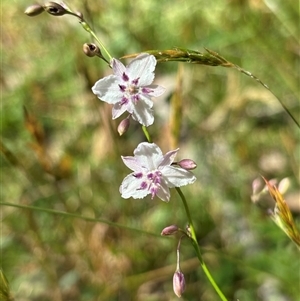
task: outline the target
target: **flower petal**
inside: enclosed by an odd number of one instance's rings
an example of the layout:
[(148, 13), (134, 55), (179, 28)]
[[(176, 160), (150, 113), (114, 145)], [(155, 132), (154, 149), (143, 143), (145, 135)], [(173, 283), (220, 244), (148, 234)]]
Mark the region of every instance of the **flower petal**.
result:
[(122, 197), (126, 199), (132, 197), (136, 199), (140, 199), (145, 197), (148, 193), (149, 195), (149, 190), (145, 189), (141, 189), (141, 186), (143, 179), (137, 179), (132, 173), (127, 176), (124, 179), (119, 189), (120, 192)]
[(140, 103), (145, 105), (148, 108), (152, 108), (153, 106), (153, 102), (150, 97), (146, 94), (144, 94), (140, 93), (139, 96), (139, 101), (137, 102), (141, 102)]
[(163, 180), (160, 184), (160, 187), (156, 194), (156, 196), (160, 198), (162, 201), (169, 202), (170, 198), (170, 193), (167, 183), (164, 181)]
[(119, 87), (119, 82), (120, 82), (118, 77), (114, 75), (110, 75), (96, 82), (94, 86), (92, 88), (93, 93), (101, 100), (106, 102), (110, 104), (114, 104), (120, 101), (122, 97), (122, 93)]
[(145, 103), (143, 103), (140, 101), (138, 101), (136, 105), (134, 107), (132, 114), (133, 119), (137, 121), (146, 127), (152, 125), (154, 121), (153, 110), (145, 105)]
[(148, 171), (151, 171), (157, 169), (158, 165), (158, 163), (162, 160), (163, 156), (161, 149), (155, 144), (154, 143), (142, 142), (144, 143), (140, 143), (134, 151), (134, 155), (135, 155), (142, 166), (147, 167)]
[(196, 179), (196, 178), (192, 172), (185, 170), (181, 168), (171, 166), (167, 166), (162, 170), (163, 176), (164, 178), (167, 183), (169, 188), (185, 186), (185, 185), (194, 183)]
[(120, 103), (122, 102), (117, 102), (119, 103), (114, 104), (112, 111), (112, 119), (115, 119), (122, 115), (125, 111), (128, 111), (130, 114), (130, 111), (126, 105), (122, 104)]
[(147, 95), (149, 95), (151, 97), (157, 97), (161, 95), (165, 92), (166, 89), (163, 87), (158, 85), (152, 84), (154, 85), (148, 85), (142, 88), (147, 89), (151, 90), (150, 91)]
[(176, 150), (170, 151), (166, 153), (163, 157), (161, 163), (160, 161), (159, 167), (170, 166), (173, 162), (176, 156), (179, 149), (178, 147)]
[(127, 73), (131, 80), (139, 78), (139, 84), (140, 88), (142, 86), (149, 85), (153, 82), (154, 78), (155, 77), (153, 72), (154, 72), (156, 64), (156, 60), (154, 56), (146, 53), (141, 53), (143, 54), (138, 55), (135, 59), (130, 62), (126, 69), (126, 73)]
[(133, 171), (138, 172), (142, 171), (144, 169), (141, 166), (140, 162), (136, 157), (128, 156), (121, 156), (122, 159), (124, 163), (127, 167)]
[(111, 62), (111, 64), (113, 71), (114, 75), (118, 76), (122, 78), (124, 72), (126, 72), (126, 67), (118, 60), (114, 58), (113, 58)]

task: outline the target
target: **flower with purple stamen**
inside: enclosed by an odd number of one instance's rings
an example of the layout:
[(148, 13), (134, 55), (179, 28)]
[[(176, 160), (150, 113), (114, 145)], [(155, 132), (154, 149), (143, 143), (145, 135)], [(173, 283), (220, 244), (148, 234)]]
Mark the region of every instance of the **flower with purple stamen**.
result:
[(120, 187), (121, 196), (126, 199), (132, 197), (138, 199), (143, 198), (150, 194), (152, 199), (156, 196), (162, 200), (168, 202), (170, 198), (170, 193), (169, 188), (178, 187), (193, 183), (196, 179), (192, 172), (189, 171), (172, 164), (178, 151), (178, 149), (170, 151), (163, 155), (161, 150), (156, 144), (144, 142), (138, 145), (134, 152), (134, 157), (130, 156), (122, 157), (124, 164), (133, 171), (133, 172), (125, 177)]
[(118, 59), (112, 59), (111, 64), (113, 71), (113, 75), (110, 75), (96, 82), (92, 89), (93, 93), (101, 100), (113, 105), (112, 116), (113, 120), (117, 118), (125, 112), (129, 112), (134, 120), (145, 126), (153, 124), (154, 120), (152, 107), (154, 106), (151, 98), (160, 96), (165, 90), (163, 87), (152, 84), (154, 77), (154, 72), (156, 64), (156, 60), (154, 56), (143, 52), (130, 62), (126, 68)]

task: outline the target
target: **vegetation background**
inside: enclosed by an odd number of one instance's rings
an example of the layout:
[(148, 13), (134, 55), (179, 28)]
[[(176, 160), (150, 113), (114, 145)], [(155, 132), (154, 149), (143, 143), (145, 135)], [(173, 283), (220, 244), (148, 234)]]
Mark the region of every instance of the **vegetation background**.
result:
[[(122, 200), (117, 188), (129, 171), (120, 160), (120, 155), (132, 155), (133, 150), (144, 138), (140, 127), (132, 123), (130, 130), (120, 138), (115, 130), (120, 120), (111, 121), (111, 107), (99, 101), (91, 92), (91, 85), (111, 71), (101, 60), (85, 57), (81, 44), (93, 41), (72, 16), (55, 17), (45, 14), (30, 18), (22, 12), (33, 2), (22, 0), (2, 0), (1, 31), (1, 202), (10, 203), (20, 207), (1, 205), (1, 267), (9, 283), (12, 297), (17, 301), (38, 300), (74, 301), (107, 300), (177, 300), (172, 289), (172, 279), (176, 264), (177, 239), (160, 237), (161, 230), (172, 223), (184, 228), (187, 221), (181, 201), (174, 190), (168, 205), (157, 199)], [(218, 284), (229, 300), (252, 301), (300, 301), (300, 263), (298, 250), (272, 221), (266, 211), (275, 205), (267, 198), (254, 204), (251, 200), (253, 180), (263, 175), (267, 178), (289, 178), (290, 187), (285, 196), (299, 227), (299, 130), (283, 109), (274, 95), (254, 80), (232, 69), (171, 62), (158, 64), (155, 82), (166, 87), (165, 96), (155, 100), (156, 122), (149, 129), (155, 141), (166, 152), (178, 142), (180, 150), (178, 159), (191, 158), (197, 162), (196, 183), (183, 189), (191, 209), (204, 258)], [(115, 58), (149, 49), (170, 49), (175, 46), (203, 51), (206, 46), (258, 76), (282, 100), (299, 122), (299, 2), (292, 0), (217, 0), (213, 1), (195, 0), (148, 0), (108, 1), (74, 0), (67, 3), (73, 10), (80, 10)], [(187, 288), (181, 300), (219, 300), (202, 271), (190, 243), (184, 239), (181, 249), (181, 268), (186, 278)], [(183, 105), (182, 125), (179, 136), (170, 130), (172, 122), (177, 122), (171, 113), (174, 96)], [(69, 213), (64, 215), (47, 212), (48, 209)], [(85, 217), (77, 218), (69, 214)]]

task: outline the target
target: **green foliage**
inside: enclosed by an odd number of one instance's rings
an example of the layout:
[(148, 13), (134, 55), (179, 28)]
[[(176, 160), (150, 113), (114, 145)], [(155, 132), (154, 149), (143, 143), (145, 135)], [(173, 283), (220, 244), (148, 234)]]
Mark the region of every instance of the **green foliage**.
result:
[(13, 300), (10, 295), (9, 285), (7, 280), (5, 276), (2, 271), (1, 269), (0, 272), (0, 300), (4, 301), (8, 301)]
[[(121, 161), (120, 155), (130, 155), (138, 143), (144, 139), (141, 129), (132, 124), (128, 132), (120, 138), (116, 130), (119, 121), (111, 121), (111, 107), (96, 100), (90, 89), (94, 82), (110, 72), (102, 61), (84, 56), (81, 44), (94, 42), (72, 16), (55, 17), (45, 14), (30, 18), (24, 14), (28, 1), (4, 1), (2, 5), (2, 46), (1, 178), (0, 199), (5, 202), (38, 208), (33, 210), (1, 205), (1, 266), (8, 280), (11, 293), (17, 300), (125, 300), (176, 300), (172, 290), (172, 279), (176, 266), (176, 240), (159, 236), (164, 227), (175, 223), (184, 229), (187, 222), (180, 199), (174, 190), (169, 204), (148, 198), (143, 200), (122, 200), (117, 188), (128, 171)], [(168, 99), (162, 98), (155, 101), (156, 124), (149, 129), (156, 143), (165, 151), (170, 149), (172, 134), (169, 125), (169, 112), (175, 92), (183, 101), (183, 122), (179, 139), (180, 159), (189, 157), (198, 163), (196, 185), (182, 188), (189, 204), (205, 260), (217, 282), (230, 301), (299, 300), (299, 253), (284, 234), (277, 228), (266, 213), (266, 208), (274, 206), (272, 202), (261, 208), (251, 203), (251, 182), (261, 174), (268, 178), (290, 177), (292, 184), (285, 197), (299, 226), (299, 130), (272, 94), (257, 82), (233, 69), (172, 62), (158, 64), (155, 82), (166, 87)], [(204, 47), (212, 49), (230, 61), (254, 73), (269, 87), (299, 121), (299, 12), (296, 1), (209, 1), (195, 0), (81, 1), (75, 0), (68, 3), (74, 10), (80, 10), (114, 57), (155, 49), (185, 48), (205, 52)], [(188, 286), (182, 300), (217, 300), (217, 296), (201, 271), (191, 244), (183, 239), (181, 251), (181, 268)], [(43, 207), (103, 221), (90, 221), (43, 211)], [(141, 230), (145, 233), (106, 224), (103, 220)], [(180, 75), (182, 85), (175, 79)]]

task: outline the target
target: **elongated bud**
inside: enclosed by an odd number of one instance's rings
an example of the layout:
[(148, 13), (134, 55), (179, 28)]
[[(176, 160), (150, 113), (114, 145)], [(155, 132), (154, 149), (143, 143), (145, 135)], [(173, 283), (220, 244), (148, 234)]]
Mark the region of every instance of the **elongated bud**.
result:
[(71, 13), (67, 10), (61, 5), (57, 3), (53, 2), (47, 2), (43, 7), (46, 12), (54, 16), (62, 16), (66, 14), (70, 14)]
[(129, 117), (131, 116), (129, 116), (127, 117), (121, 121), (119, 125), (118, 126), (117, 130), (120, 136), (121, 136), (125, 133), (126, 133), (129, 128), (130, 124), (130, 120)]
[(278, 189), (281, 194), (285, 194), (287, 191), (291, 183), (290, 182), (289, 178), (284, 178), (279, 182), (278, 187)]
[(161, 234), (162, 236), (166, 236), (174, 234), (178, 232), (178, 226), (174, 225), (171, 225), (167, 227), (162, 230)]
[(262, 191), (264, 186), (262, 181), (261, 178), (257, 178), (253, 180), (252, 185), (252, 191), (251, 200), (253, 203), (257, 203), (259, 200), (261, 196)]
[(252, 194), (255, 195), (259, 194), (262, 191), (263, 187), (263, 183), (261, 179), (262, 178), (257, 178), (253, 180), (252, 185)]
[(184, 159), (182, 160), (178, 162), (177, 161), (177, 165), (186, 170), (192, 170), (196, 168), (197, 166), (197, 165), (193, 160), (189, 159)]
[(98, 56), (102, 58), (102, 54), (99, 47), (96, 44), (92, 43), (85, 43), (83, 46), (83, 52), (89, 57), (91, 57)]
[(176, 296), (180, 298), (183, 293), (185, 289), (185, 280), (184, 275), (180, 270), (176, 270), (173, 277), (173, 289)]
[(33, 4), (35, 5), (32, 5), (26, 8), (25, 12), (24, 13), (29, 16), (32, 17), (33, 17), (42, 13), (43, 11), (44, 13), (44, 9), (43, 6), (42, 6), (38, 4)]

